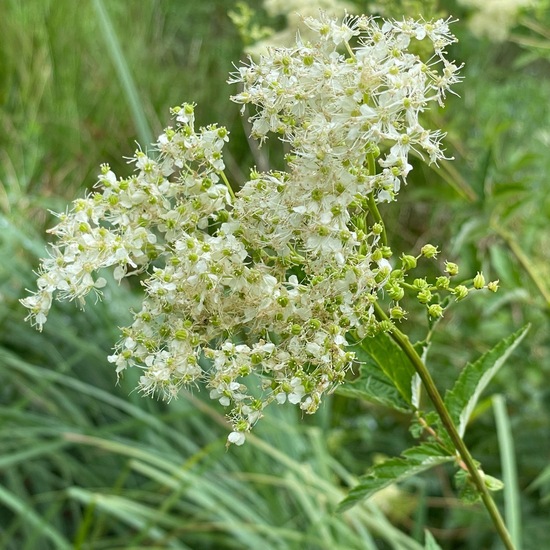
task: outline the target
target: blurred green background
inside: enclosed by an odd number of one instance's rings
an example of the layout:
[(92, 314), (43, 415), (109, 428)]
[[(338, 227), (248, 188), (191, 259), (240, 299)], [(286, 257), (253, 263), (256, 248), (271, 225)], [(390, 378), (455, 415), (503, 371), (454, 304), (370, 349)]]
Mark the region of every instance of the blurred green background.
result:
[[(233, 90), (225, 84), (234, 62), (244, 58), (242, 38), (227, 14), (236, 7), (234, 1), (135, 0), (3, 0), (0, 24), (0, 548), (8, 550), (150, 548), (203, 549), (422, 549), (425, 529), (430, 529), (444, 549), (500, 548), (482, 508), (462, 504), (453, 493), (448, 469), (441, 467), (338, 516), (333, 510), (355, 478), (382, 456), (395, 455), (411, 444), (407, 419), (366, 404), (331, 396), (316, 416), (305, 419), (292, 407), (270, 409), (244, 447), (225, 449), (226, 429), (222, 410), (196, 389), (169, 404), (138, 396), (131, 373), (117, 385), (114, 369), (105, 359), (140, 299), (134, 288), (109, 284), (102, 303), (90, 303), (84, 315), (71, 304), (55, 304), (43, 334), (24, 323), (25, 310), (18, 302), (34, 284), (33, 274), (44, 251), (53, 211), (64, 211), (67, 203), (93, 186), (101, 162), (109, 162), (117, 174), (129, 174), (125, 159), (169, 124), (168, 107), (195, 101), (199, 125), (217, 121), (232, 131), (227, 160), (228, 174), (235, 184), (242, 182), (253, 162), (237, 106), (227, 100)], [(397, 204), (383, 212), (396, 253), (415, 253), (428, 241), (442, 249), (442, 258), (458, 262), (466, 279), (482, 268), (488, 278), (501, 280), (498, 295), (476, 295), (448, 312), (436, 336), (429, 364), (442, 391), (456, 376), (462, 366), (529, 321), (531, 332), (491, 386), (498, 406), (488, 394), (477, 410), (465, 439), (488, 473), (511, 480), (507, 491), (496, 496), (508, 519), (518, 525), (523, 549), (546, 548), (550, 513), (550, 153), (550, 7), (547, 1), (536, 2), (517, 13), (509, 30), (499, 41), (474, 34), (476, 9), (466, 3), (404, 0), (371, 5), (357, 0), (357, 13), (377, 9), (387, 15), (450, 14), (461, 19), (453, 27), (460, 40), (450, 55), (465, 64), (464, 80), (444, 110), (428, 113), (434, 123), (447, 130), (447, 152), (456, 159), (433, 170), (418, 162)], [(426, 321), (412, 310), (404, 329), (420, 338), (425, 333)], [(284, 19), (258, 11), (258, 23), (284, 27)], [(517, 482), (502, 470), (506, 458), (515, 457)], [(280, 163), (279, 150), (267, 148), (263, 154)], [(260, 10), (261, 2), (248, 2)]]

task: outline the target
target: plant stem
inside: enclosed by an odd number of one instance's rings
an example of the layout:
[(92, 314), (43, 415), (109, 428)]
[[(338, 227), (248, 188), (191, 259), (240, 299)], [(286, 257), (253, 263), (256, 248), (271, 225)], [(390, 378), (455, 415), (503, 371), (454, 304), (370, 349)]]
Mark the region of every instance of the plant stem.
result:
[[(411, 362), (419, 376), (427, 393), (435, 408), (445, 428), (471, 477), (475, 485), (499, 535), (507, 550), (516, 550), (501, 515), (492, 497), (483, 480), (482, 473), (477, 467), (471, 454), (459, 434), (429, 371), (424, 363), (413, 347), (408, 337), (395, 327), (390, 334), (393, 340), (400, 346)], [(374, 305), (376, 314), (379, 319), (389, 319), (376, 301)]]
[[(376, 203), (374, 196), (374, 192), (370, 192), (368, 196), (368, 208), (375, 222), (382, 226), (381, 240), (383, 245), (387, 247), (387, 236), (384, 223), (381, 216)], [(376, 174), (376, 165), (374, 156), (371, 152), (367, 155), (368, 171), (370, 175)]]
[(546, 303), (546, 307), (550, 309), (550, 292), (541, 278), (533, 267), (532, 262), (530, 261), (522, 250), (516, 239), (506, 230), (494, 223), (493, 227), (497, 233), (506, 243), (513, 254), (536, 286)]
[(368, 204), (369, 210), (374, 219), (376, 223), (379, 223), (382, 227), (381, 240), (383, 245), (387, 247), (387, 236), (384, 224), (376, 203), (372, 191), (368, 196)]
[(236, 200), (235, 192), (234, 192), (228, 179), (224, 171), (223, 170), (219, 172), (218, 173), (227, 188), (230, 195), (233, 200)]

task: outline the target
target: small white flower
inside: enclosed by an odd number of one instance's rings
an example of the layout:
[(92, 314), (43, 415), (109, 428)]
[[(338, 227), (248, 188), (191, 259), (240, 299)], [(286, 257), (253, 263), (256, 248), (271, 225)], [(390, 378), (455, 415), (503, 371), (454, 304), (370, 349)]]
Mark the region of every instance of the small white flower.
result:
[[(243, 87), (233, 100), (250, 108), (253, 137), (263, 140), (274, 131), (289, 149), (285, 171), (260, 172), (255, 169), (239, 191), (232, 189), (224, 173), (223, 148), (230, 134), (215, 124), (195, 130), (194, 104), (185, 104), (172, 110), (175, 120), (156, 141), (158, 159), (139, 150), (131, 160), (135, 174), (120, 179), (104, 164), (94, 194), (75, 201), (72, 210), (59, 216), (59, 224), (50, 231), (56, 240), (38, 272), (37, 291), (21, 301), (29, 311), (27, 319), (41, 330), (54, 298), (75, 300), (82, 308), (90, 291), (99, 297), (107, 279), (96, 275), (101, 269), (112, 268), (117, 282), (133, 274), (140, 275), (144, 302), (109, 358), (119, 375), (130, 366), (142, 369), (139, 388), (146, 395), (157, 394), (170, 401), (182, 388), (204, 381), (212, 398), (226, 408), (232, 427), (227, 443), (244, 444), (245, 436), (270, 402), (296, 404), (309, 415), (317, 410), (323, 395), (341, 381), (353, 358), (347, 347), (347, 330), (362, 337), (370, 332), (374, 323), (372, 297), (383, 289), (392, 272), (389, 260), (372, 260), (381, 236), (369, 229), (367, 198), (372, 194), (378, 202), (395, 200), (412, 167), (408, 158), (413, 150), (433, 163), (445, 157), (441, 149), (442, 131), (424, 128), (418, 116), (434, 102), (442, 102), (451, 85), (459, 81), (457, 66), (445, 58), (444, 48), (454, 40), (446, 21), (427, 22), (410, 20), (385, 22), (363, 16), (339, 20), (323, 13), (318, 19), (304, 19), (316, 36), (307, 44), (299, 39), (293, 47), (273, 49), (236, 72), (231, 79)], [(432, 54), (424, 61), (407, 50), (416, 39), (431, 42)]]
[(240, 446), (244, 444), (246, 437), (244, 433), (242, 432), (234, 431), (229, 434), (227, 439), (229, 443), (236, 444), (234, 445)]

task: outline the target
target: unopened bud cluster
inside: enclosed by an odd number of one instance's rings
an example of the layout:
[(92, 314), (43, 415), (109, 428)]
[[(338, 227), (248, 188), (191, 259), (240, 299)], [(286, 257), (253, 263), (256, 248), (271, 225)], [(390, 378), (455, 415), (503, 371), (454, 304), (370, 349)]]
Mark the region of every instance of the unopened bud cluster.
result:
[(464, 284), (457, 284), (453, 286), (452, 279), (460, 272), (457, 264), (446, 261), (445, 268), (446, 276), (439, 276), (431, 283), (425, 278), (415, 278), (412, 283), (408, 282), (411, 273), (417, 266), (417, 262), (422, 256), (429, 259), (435, 259), (439, 251), (435, 246), (428, 244), (423, 246), (418, 256), (406, 255), (401, 255), (401, 268), (392, 271), (384, 290), (386, 295), (392, 300), (389, 311), (391, 319), (398, 320), (405, 318), (407, 313), (401, 306), (399, 302), (405, 297), (406, 291), (411, 292), (419, 303), (425, 306), (429, 317), (433, 319), (443, 316), (445, 308), (442, 304), (445, 295), (454, 296), (456, 302), (467, 297), (470, 291), (485, 289), (496, 292), (498, 288), (498, 280), (487, 283), (482, 273), (478, 272), (469, 286)]
[[(77, 201), (51, 232), (57, 238), (38, 273), (38, 291), (23, 300), (32, 322), (42, 329), (53, 299), (76, 299), (82, 307), (90, 291), (99, 295), (106, 281), (96, 273), (103, 268), (113, 268), (116, 281), (137, 274), (145, 291), (143, 302), (110, 358), (120, 375), (129, 367), (141, 368), (140, 391), (172, 399), (182, 387), (204, 382), (210, 390), (210, 396), (228, 408), (233, 429), (228, 440), (239, 445), (269, 403), (291, 402), (308, 414), (317, 411), (323, 394), (341, 383), (355, 356), (347, 349), (347, 334), (361, 338), (386, 327), (374, 318), (373, 305), (382, 287), (396, 301), (391, 313), (395, 319), (405, 315), (399, 304), (404, 286), (388, 261), (391, 251), (381, 242), (382, 224), (368, 225), (369, 201), (393, 201), (411, 168), (407, 158), (412, 148), (425, 154), (432, 163), (444, 157), (439, 145), (444, 133), (424, 128), (418, 116), (433, 102), (442, 103), (449, 87), (458, 80), (458, 67), (445, 58), (445, 47), (455, 40), (446, 21), (380, 21), (364, 16), (339, 21), (323, 16), (305, 22), (316, 33), (317, 41), (271, 51), (257, 62), (241, 67), (231, 80), (243, 87), (233, 100), (252, 107), (252, 134), (262, 142), (271, 131), (289, 146), (286, 171), (253, 173), (236, 195), (225, 178), (222, 148), (228, 140), (227, 129), (213, 125), (196, 130), (193, 104), (172, 109), (175, 123), (158, 138), (156, 160), (139, 150), (132, 161), (137, 171), (127, 179), (118, 177), (104, 164), (95, 192)], [(432, 56), (424, 61), (407, 50), (412, 41), (426, 41), (432, 45)], [(425, 284), (417, 289), (424, 303), (437, 314), (431, 301), (432, 286)], [(438, 250), (428, 246), (421, 253), (433, 258)], [(403, 270), (411, 269), (416, 260), (404, 260)]]

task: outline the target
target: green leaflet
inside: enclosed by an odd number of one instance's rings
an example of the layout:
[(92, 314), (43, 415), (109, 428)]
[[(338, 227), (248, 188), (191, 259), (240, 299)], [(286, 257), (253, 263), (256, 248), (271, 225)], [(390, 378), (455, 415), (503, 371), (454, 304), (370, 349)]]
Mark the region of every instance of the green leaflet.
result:
[[(413, 386), (416, 373), (409, 359), (401, 349), (392, 339), (388, 333), (380, 333), (375, 336), (366, 338), (357, 345), (351, 348), (356, 353), (358, 360), (373, 366), (373, 368), (375, 364), (384, 376), (379, 376), (378, 379), (387, 383), (389, 381), (397, 390), (401, 399), (394, 400), (392, 406), (399, 405), (395, 408), (403, 407), (403, 401), (406, 405), (406, 410), (412, 409), (413, 397)], [(368, 361), (369, 356), (373, 361)]]
[(443, 463), (456, 460), (454, 456), (450, 456), (444, 448), (434, 443), (424, 443), (416, 447), (411, 448), (403, 452), (401, 457), (389, 459), (370, 468), (365, 475), (360, 477), (358, 485), (351, 490), (346, 497), (339, 505), (338, 510), (343, 511), (353, 506), (360, 500), (369, 498), (378, 491), (392, 484), (403, 480)]
[(361, 399), (391, 408), (403, 412), (411, 412), (411, 406), (407, 403), (393, 383), (386, 375), (372, 358), (359, 348), (358, 356), (361, 354), (365, 358), (361, 357), (360, 376), (355, 380), (341, 386), (337, 389), (337, 393), (348, 397)]
[(498, 371), (515, 348), (521, 341), (529, 329), (529, 325), (527, 325), (510, 336), (504, 339), (492, 349), (473, 363), (468, 363), (462, 371), (453, 388), (445, 394), (445, 403), (461, 437), (463, 436), (469, 419), (481, 394), (491, 379)]

